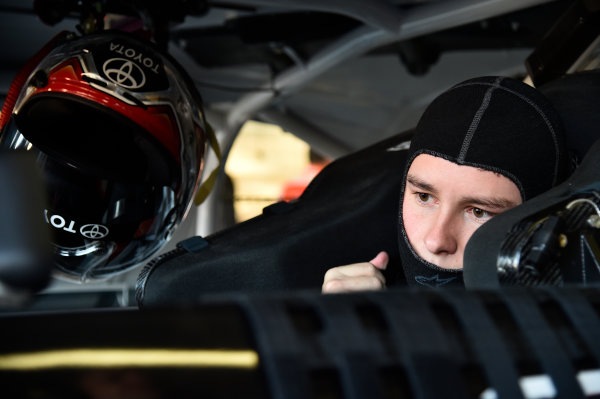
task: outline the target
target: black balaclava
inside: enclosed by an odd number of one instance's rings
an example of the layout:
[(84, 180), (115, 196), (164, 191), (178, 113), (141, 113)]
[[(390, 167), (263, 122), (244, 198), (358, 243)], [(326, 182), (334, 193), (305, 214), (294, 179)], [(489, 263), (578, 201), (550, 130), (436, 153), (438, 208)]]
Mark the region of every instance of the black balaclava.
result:
[(418, 124), (408, 152), (400, 198), (399, 216), (399, 248), (406, 281), (409, 286), (425, 286), (434, 287), (463, 285), (462, 270), (443, 269), (419, 257), (409, 243), (405, 230), (402, 215), (404, 192), (407, 173), (415, 157), (424, 153), (439, 157), (457, 164), (471, 166), (499, 173), (513, 181), (519, 189), (523, 202), (542, 193), (566, 178), (568, 167), (562, 124), (558, 115), (550, 103), (540, 92), (528, 85), (515, 79), (502, 77), (481, 77), (465, 81), (451, 88), (435, 99), (425, 111)]

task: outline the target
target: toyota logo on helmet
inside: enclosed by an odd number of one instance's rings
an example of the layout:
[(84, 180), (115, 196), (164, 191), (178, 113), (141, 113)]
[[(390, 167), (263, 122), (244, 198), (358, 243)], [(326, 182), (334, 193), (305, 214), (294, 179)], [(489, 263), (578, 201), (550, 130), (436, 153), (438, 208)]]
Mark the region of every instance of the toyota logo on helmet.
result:
[(101, 279), (130, 269), (141, 264), (157, 252), (168, 240), (189, 209), (201, 176), (204, 155), (207, 147), (206, 128), (200, 97), (189, 77), (171, 57), (149, 42), (119, 31), (106, 31), (79, 37), (71, 34), (53, 42), (51, 48), (24, 69), (22, 83), (11, 85), (10, 98), (16, 98), (7, 110), (8, 99), (2, 114), (7, 117), (0, 138), (0, 148), (17, 150), (25, 148), (37, 153), (38, 164), (44, 176), (48, 201), (47, 210), (40, 210), (40, 217), (45, 217), (51, 227), (57, 275), (79, 281)]
[(96, 224), (86, 224), (80, 228), (81, 235), (89, 239), (98, 240), (96, 239), (101, 239), (107, 236), (109, 232), (108, 228), (102, 225)]
[(141, 67), (129, 60), (121, 58), (112, 58), (103, 63), (103, 72), (109, 80), (118, 85), (128, 89), (137, 89), (144, 86), (146, 79), (145, 75)]

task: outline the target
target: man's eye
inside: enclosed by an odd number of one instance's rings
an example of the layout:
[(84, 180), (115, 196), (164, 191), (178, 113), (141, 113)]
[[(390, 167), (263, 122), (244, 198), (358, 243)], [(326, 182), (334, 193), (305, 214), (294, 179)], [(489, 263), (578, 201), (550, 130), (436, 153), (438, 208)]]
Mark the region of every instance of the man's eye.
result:
[(472, 212), (475, 217), (479, 219), (491, 218), (493, 215), (493, 214), (487, 211), (483, 210), (479, 208), (474, 207), (473, 209), (472, 207)]
[(421, 202), (427, 202), (431, 199), (431, 195), (426, 193), (417, 193), (418, 197)]

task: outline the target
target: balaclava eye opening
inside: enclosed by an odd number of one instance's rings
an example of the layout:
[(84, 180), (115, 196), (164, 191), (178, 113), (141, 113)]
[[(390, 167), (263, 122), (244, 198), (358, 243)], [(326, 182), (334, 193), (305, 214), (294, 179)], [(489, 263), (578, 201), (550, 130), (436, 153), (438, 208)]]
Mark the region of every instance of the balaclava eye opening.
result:
[(413, 161), (419, 154), (430, 154), (460, 165), (470, 166), (498, 173), (508, 178), (519, 188), (523, 202), (548, 190), (566, 178), (568, 166), (563, 128), (559, 117), (549, 101), (536, 89), (515, 79), (502, 77), (479, 77), (462, 82), (443, 93), (432, 102), (421, 117), (410, 145), (404, 170), (399, 209), (399, 247), (404, 272), (408, 286), (463, 286), (461, 269), (444, 269), (426, 261), (416, 254), (409, 242), (405, 229), (402, 214), (406, 176)]

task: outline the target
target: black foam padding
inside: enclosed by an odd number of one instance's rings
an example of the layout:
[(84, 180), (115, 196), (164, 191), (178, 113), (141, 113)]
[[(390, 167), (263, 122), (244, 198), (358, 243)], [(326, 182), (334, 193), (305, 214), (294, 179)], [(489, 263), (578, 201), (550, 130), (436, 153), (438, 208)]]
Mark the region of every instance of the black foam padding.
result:
[[(47, 225), (44, 221), (44, 207), (46, 203), (41, 176), (35, 164), (34, 156), (24, 151), (18, 152), (0, 151), (0, 283), (10, 290), (32, 293), (41, 289), (49, 282), (52, 266), (49, 242), (49, 230)], [(11, 302), (10, 293), (1, 289), (0, 298)]]
[(391, 258), (386, 275), (389, 286), (402, 281), (396, 240), (398, 204), (401, 177), (405, 161), (405, 150), (389, 150), (407, 139), (405, 133), (380, 142), (368, 148), (337, 160), (330, 164), (315, 178), (296, 202), (276, 205), (266, 208), (262, 215), (207, 237), (208, 246), (193, 253), (182, 250), (154, 260), (141, 272), (137, 288), (139, 306), (146, 307), (174, 303), (194, 302), (207, 293), (238, 291), (252, 292), (281, 291), (293, 289), (311, 289), (320, 290), (325, 272), (332, 267), (352, 263), (369, 261), (381, 250), (387, 251)]
[(600, 136), (600, 112), (598, 112), (598, 106), (600, 99), (600, 70), (591, 70), (565, 75), (538, 88), (552, 103), (560, 115), (567, 133), (566, 138), (568, 148), (581, 160), (593, 144)]

